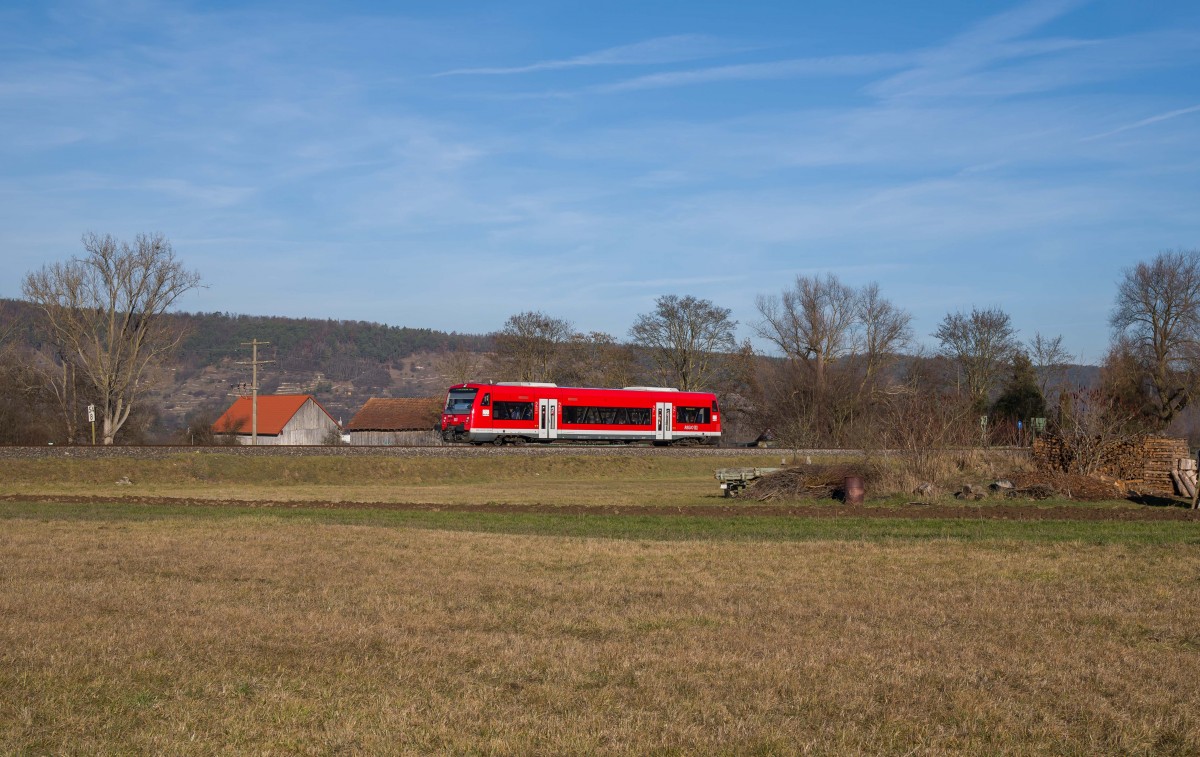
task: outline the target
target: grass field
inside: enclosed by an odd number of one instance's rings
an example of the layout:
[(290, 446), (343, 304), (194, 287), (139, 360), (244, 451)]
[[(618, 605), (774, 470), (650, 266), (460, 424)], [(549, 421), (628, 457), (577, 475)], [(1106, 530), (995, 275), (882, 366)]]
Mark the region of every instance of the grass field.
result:
[[(612, 457), (496, 455), (479, 458), (445, 457), (301, 457), (255, 458), (216, 454), (184, 454), (161, 460), (110, 459), (0, 460), (0, 494), (129, 495), (255, 500), (455, 503), (469, 496), (472, 501), (514, 504), (547, 503), (570, 504), (641, 504), (647, 502), (683, 506), (713, 504), (722, 499), (712, 472), (718, 467), (780, 465), (780, 454), (713, 459), (705, 458), (630, 456)], [(131, 487), (115, 484), (124, 477), (135, 482)]]
[[(374, 459), (316, 473), (260, 460), (214, 471), (179, 459), (128, 472), (96, 460), (55, 468), (5, 461), (0, 493), (104, 493), (122, 475), (175, 497), (238, 490), (243, 497), (296, 500), (294, 509), (0, 502), (0, 753), (27, 753), (413, 753), (580, 754), (607, 753), (1196, 754), (1200, 748), (1200, 524), (1192, 522), (1112, 522), (760, 517), (731, 518), (329, 509), (307, 506), (339, 486), (338, 476), (376, 476), (354, 499), (418, 477), (416, 502), (440, 491), (446, 503), (474, 501), (481, 485), (518, 498), (521, 470), (489, 461), (423, 461), (419, 473)], [(711, 461), (677, 459), (618, 467), (545, 461), (524, 470), (560, 484), (613, 477), (627, 501), (717, 502), (712, 479), (702, 476), (688, 499), (674, 491), (699, 473), (711, 477)], [(439, 482), (432, 471), (449, 462), (457, 479)]]

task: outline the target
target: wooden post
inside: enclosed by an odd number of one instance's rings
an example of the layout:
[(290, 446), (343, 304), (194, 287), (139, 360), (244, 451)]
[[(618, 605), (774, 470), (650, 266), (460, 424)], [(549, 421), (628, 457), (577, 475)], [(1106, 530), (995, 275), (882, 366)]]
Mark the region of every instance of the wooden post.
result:
[(257, 446), (257, 396), (258, 392), (257, 369), (260, 364), (270, 363), (274, 361), (258, 361), (257, 356), (257, 347), (260, 345), (267, 345), (271, 343), (267, 342), (260, 342), (255, 338), (249, 343), (242, 343), (242, 346), (252, 346), (252, 360), (249, 362), (252, 367), (252, 380), (251, 384), (252, 396), (251, 418), (252, 432), (252, 437), (251, 446)]

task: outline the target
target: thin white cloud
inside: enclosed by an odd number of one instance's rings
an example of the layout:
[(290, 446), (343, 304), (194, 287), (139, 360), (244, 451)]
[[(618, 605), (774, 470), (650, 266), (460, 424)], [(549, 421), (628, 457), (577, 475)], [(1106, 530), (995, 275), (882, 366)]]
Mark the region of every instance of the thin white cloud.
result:
[(1101, 45), (1101, 41), (1065, 38), (1020, 39), (1084, 4), (1087, 0), (1038, 0), (988, 18), (936, 48), (908, 52), (800, 58), (754, 63), (725, 65), (682, 71), (661, 72), (594, 87), (593, 92), (614, 93), (734, 81), (893, 74), (868, 87), (869, 93), (882, 97), (893, 97), (935, 90), (968, 75), (998, 64), (1071, 52)]
[(953, 46), (965, 50), (983, 45), (990, 45), (1025, 36), (1083, 6), (1088, 4), (1091, 0), (1033, 0), (1014, 8), (991, 16), (976, 24), (962, 34), (956, 36)]
[(874, 84), (867, 90), (882, 100), (932, 100), (942, 98), (999, 98), (1040, 93), (1131, 77), (1147, 69), (1179, 67), (1192, 60), (1200, 46), (1200, 36), (1192, 32), (1165, 31), (1115, 37), (1046, 47), (1038, 53), (1036, 43), (1003, 44), (987, 53), (972, 53), (970, 57), (927, 64)]
[(1080, 141), (1086, 142), (1104, 138), (1128, 131), (1140, 128), (1188, 114), (1200, 112), (1200, 105), (1174, 110), (1153, 116), (1098, 134), (1087, 137)]
[(483, 75), (510, 75), (584, 67), (664, 64), (710, 57), (736, 50), (727, 44), (708, 36), (688, 34), (660, 37), (628, 45), (619, 46), (565, 59), (547, 60), (521, 66), (471, 68), (457, 69), (439, 73), (434, 76)]
[(748, 64), (728, 65), (688, 71), (676, 71), (648, 75), (596, 87), (595, 91), (610, 93), (720, 82), (826, 76), (859, 76), (899, 69), (914, 62), (912, 55), (896, 54), (815, 57)]
[(921, 63), (912, 69), (884, 80), (871, 87), (869, 93), (882, 97), (908, 96), (938, 90), (943, 83), (1003, 62), (1051, 53), (1081, 45), (1081, 41), (1052, 39), (1020, 42), (1021, 38), (1064, 16), (1084, 4), (1084, 0), (1035, 0), (1018, 7), (989, 17), (950, 39), (944, 45), (921, 52)]

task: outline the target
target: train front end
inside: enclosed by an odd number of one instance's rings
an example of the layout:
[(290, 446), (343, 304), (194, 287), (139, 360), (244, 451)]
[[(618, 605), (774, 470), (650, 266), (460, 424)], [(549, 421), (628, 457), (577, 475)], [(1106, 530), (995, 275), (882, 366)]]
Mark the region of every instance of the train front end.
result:
[(441, 418), (441, 432), (443, 440), (449, 443), (468, 441), (472, 423), (475, 400), (479, 390), (469, 385), (459, 385), (449, 389), (447, 400)]

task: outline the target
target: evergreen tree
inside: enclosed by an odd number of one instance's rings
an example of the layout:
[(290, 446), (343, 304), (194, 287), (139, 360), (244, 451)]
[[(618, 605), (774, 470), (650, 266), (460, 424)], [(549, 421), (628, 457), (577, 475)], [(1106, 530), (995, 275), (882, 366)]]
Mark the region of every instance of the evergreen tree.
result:
[(1046, 408), (1045, 401), (1038, 384), (1037, 373), (1028, 355), (1023, 352), (1017, 352), (1013, 357), (1011, 373), (1003, 387), (1000, 395), (992, 407), (993, 414), (999, 417), (1015, 421), (1045, 416)]

